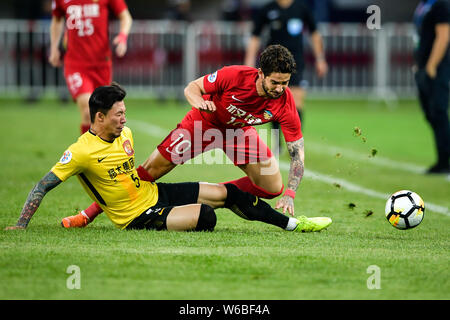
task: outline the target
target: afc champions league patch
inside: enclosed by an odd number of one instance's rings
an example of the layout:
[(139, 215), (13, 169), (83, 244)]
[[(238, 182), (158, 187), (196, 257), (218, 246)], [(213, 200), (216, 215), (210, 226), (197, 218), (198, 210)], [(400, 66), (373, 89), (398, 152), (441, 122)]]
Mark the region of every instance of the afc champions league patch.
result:
[(273, 115), (270, 111), (266, 110), (264, 110), (264, 119), (266, 120), (270, 120), (273, 116)]
[(132, 156), (134, 155), (134, 151), (131, 145), (131, 144), (130, 140), (126, 140), (123, 144), (124, 151), (125, 151), (128, 156)]
[(68, 150), (66, 150), (63, 154), (59, 161), (62, 164), (66, 164), (70, 162), (72, 158), (72, 153)]
[(217, 71), (213, 73), (208, 76), (208, 78), (207, 78), (210, 83), (214, 83), (216, 81), (217, 77)]

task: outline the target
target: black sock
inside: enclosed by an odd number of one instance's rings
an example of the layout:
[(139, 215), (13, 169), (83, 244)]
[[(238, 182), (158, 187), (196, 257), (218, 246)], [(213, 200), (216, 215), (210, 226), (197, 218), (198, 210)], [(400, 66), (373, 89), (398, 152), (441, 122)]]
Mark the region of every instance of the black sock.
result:
[(197, 224), (195, 231), (213, 231), (217, 220), (215, 212), (213, 208), (207, 205), (201, 203), (201, 207), (199, 216)]
[(259, 221), (271, 224), (279, 227), (285, 229), (290, 218), (275, 210), (267, 203), (261, 199), (251, 194), (241, 190), (232, 184), (225, 184), (227, 191), (227, 198), (225, 202), (225, 207), (231, 210), (236, 214), (245, 219)]

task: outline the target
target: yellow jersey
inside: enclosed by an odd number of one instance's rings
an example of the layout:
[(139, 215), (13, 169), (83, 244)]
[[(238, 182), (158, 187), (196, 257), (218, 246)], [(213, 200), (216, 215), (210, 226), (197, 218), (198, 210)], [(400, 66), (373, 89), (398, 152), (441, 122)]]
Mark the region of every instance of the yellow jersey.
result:
[(64, 153), (59, 162), (54, 165), (51, 170), (58, 178), (64, 181), (75, 174), (85, 190), (94, 201), (98, 203), (113, 223), (119, 228), (123, 229), (135, 218), (157, 202), (158, 198), (157, 184), (141, 180), (138, 176), (135, 163), (132, 132), (128, 127), (124, 127), (120, 136), (112, 142), (105, 141), (89, 131), (80, 136), (77, 142), (71, 145)]

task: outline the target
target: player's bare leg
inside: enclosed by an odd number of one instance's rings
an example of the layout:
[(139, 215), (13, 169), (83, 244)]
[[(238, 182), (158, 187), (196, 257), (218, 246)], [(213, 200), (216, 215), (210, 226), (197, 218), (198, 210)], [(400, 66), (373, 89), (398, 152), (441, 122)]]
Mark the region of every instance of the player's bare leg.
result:
[(176, 164), (174, 164), (162, 156), (158, 149), (155, 149), (149, 157), (142, 165), (142, 166), (155, 181), (166, 174), (176, 167)]
[(210, 206), (202, 204), (189, 204), (191, 205), (180, 206), (174, 207), (170, 212), (167, 217), (166, 222), (167, 230), (172, 231), (190, 231), (188, 230), (203, 231), (207, 230), (211, 231), (214, 229), (216, 222), (216, 216), (213, 209)]
[(80, 112), (81, 118), (81, 133), (83, 133), (89, 130), (90, 125), (91, 121), (90, 120), (89, 103), (90, 93), (83, 93), (76, 97), (76, 102)]
[(270, 193), (274, 194), (281, 193), (283, 186), (282, 179), (277, 160), (272, 156), (269, 160), (262, 162), (255, 163), (251, 163), (239, 166), (240, 169), (243, 170), (250, 179), (252, 183), (264, 190)]
[(224, 207), (227, 196), (227, 190), (223, 184), (218, 184), (203, 182), (199, 182), (199, 193), (197, 202), (200, 203), (206, 204), (214, 208), (219, 208)]

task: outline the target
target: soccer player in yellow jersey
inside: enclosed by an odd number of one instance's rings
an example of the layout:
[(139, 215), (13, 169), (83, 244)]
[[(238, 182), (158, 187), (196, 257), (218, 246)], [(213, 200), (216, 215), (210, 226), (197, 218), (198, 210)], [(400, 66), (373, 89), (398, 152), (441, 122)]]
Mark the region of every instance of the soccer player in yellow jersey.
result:
[(76, 176), (89, 196), (98, 203), (108, 217), (120, 229), (139, 229), (212, 231), (216, 224), (216, 216), (213, 208), (226, 207), (246, 219), (260, 221), (278, 226), (286, 230), (307, 232), (323, 230), (332, 222), (330, 218), (290, 218), (271, 208), (267, 203), (248, 193), (242, 191), (232, 184), (225, 185), (193, 182), (168, 184), (145, 181), (140, 178), (135, 163), (134, 143), (131, 130), (125, 126), (126, 120), (125, 115), (126, 109), (124, 101), (126, 93), (118, 84), (96, 88), (89, 100), (91, 128), (66, 150), (61, 158), (30, 192), (16, 225), (5, 229), (25, 229), (46, 193), (72, 176)]

